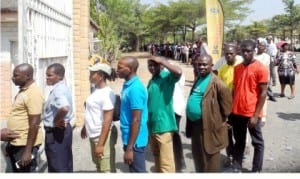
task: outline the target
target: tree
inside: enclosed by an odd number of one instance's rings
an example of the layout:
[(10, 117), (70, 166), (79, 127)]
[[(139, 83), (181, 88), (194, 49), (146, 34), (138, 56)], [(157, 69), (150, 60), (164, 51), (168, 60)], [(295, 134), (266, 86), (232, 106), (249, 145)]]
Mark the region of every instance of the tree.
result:
[(102, 13), (99, 14), (98, 18), (99, 30), (98, 37), (100, 40), (100, 55), (106, 59), (111, 62), (112, 61), (116, 59), (117, 59), (120, 54), (120, 50), (119, 52), (121, 41), (122, 43), (122, 38), (119, 38), (117, 32), (116, 26), (113, 21), (109, 18), (107, 14), (102, 12)]
[(293, 47), (293, 37), (294, 31), (299, 24), (300, 20), (300, 5), (295, 5), (295, 1), (293, 0), (282, 0), (282, 1), (285, 5), (286, 17), (285, 15), (286, 24), (289, 28), (290, 34), (291, 43), (291, 47)]
[(223, 7), (225, 19), (225, 27), (226, 29), (230, 29), (234, 27), (236, 25), (241, 23), (247, 16), (251, 11), (249, 8), (249, 4), (250, 4), (254, 1), (252, 0), (221, 0)]
[(248, 29), (249, 35), (252, 37), (250, 38), (257, 39), (259, 37), (265, 36), (267, 28), (263, 23), (255, 21), (256, 22), (254, 22), (250, 25), (249, 25), (247, 29)]

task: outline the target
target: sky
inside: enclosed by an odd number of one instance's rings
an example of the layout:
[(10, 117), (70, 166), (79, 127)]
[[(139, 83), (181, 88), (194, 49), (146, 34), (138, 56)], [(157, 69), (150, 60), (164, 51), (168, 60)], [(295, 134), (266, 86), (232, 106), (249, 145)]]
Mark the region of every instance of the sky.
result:
[[(260, 21), (260, 20), (272, 18), (273, 16), (284, 13), (284, 5), (282, 2), (282, 0), (254, 0), (249, 6), (252, 11), (249, 15), (242, 23), (243, 25), (247, 25), (252, 23), (254, 21)], [(161, 3), (165, 3), (169, 1), (167, 0), (141, 0), (141, 3), (150, 4), (155, 4), (159, 2)], [(295, 0), (295, 4), (300, 4), (300, 0)]]

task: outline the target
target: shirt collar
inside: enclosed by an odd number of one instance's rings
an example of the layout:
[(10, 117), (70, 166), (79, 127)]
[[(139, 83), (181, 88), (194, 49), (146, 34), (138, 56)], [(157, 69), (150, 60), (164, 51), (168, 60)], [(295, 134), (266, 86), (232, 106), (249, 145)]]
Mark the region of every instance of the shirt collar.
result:
[(137, 80), (138, 80), (138, 76), (135, 76), (133, 77), (129, 80), (124, 83), (124, 86), (129, 86)]
[(36, 81), (32, 82), (29, 86), (26, 87), (20, 87), (20, 91), (25, 91), (30, 88), (31, 85), (32, 86), (35, 82)]

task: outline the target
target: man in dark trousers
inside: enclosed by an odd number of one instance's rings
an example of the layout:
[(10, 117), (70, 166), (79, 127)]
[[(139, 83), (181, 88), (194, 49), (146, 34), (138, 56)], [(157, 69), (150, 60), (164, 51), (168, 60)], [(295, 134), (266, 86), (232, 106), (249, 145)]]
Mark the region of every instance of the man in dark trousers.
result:
[(245, 148), (247, 129), (248, 129), (252, 140), (252, 144), (254, 148), (254, 152), (252, 172), (261, 172), (263, 163), (264, 149), (264, 142), (261, 127), (261, 119), (263, 116), (263, 108), (267, 94), (268, 75), (268, 69), (260, 62), (254, 58), (255, 49), (256, 43), (251, 40), (244, 40), (241, 45), (241, 50), (244, 61), (235, 67), (234, 71), (233, 90), (233, 96), (232, 115), (230, 116), (232, 124), (234, 137), (235, 140), (233, 157), (234, 161), (233, 165), (236, 172), (241, 172), (242, 166), (243, 156)]
[(39, 148), (42, 143), (43, 139), (43, 135), (41, 127), (41, 116), (44, 100), (42, 92), (35, 82), (33, 78), (33, 68), (30, 64), (24, 63), (15, 67), (13, 74), (12, 80), (16, 86), (21, 87), (15, 98), (10, 116), (7, 122), (7, 128), (16, 132), (19, 134), (19, 137), (9, 141), (6, 147), (6, 151), (9, 157), (12, 164), (13, 172), (36, 172), (37, 164), (37, 157)]
[(71, 90), (69, 89), (64, 81), (65, 70), (62, 64), (57, 63), (48, 66), (46, 73), (47, 85), (53, 86), (53, 88), (49, 95), (44, 107), (43, 120), (45, 130), (46, 134), (45, 141), (45, 150), (48, 163), (48, 172), (73, 172), (73, 166), (72, 143), (72, 134), (73, 132), (70, 123), (72, 116), (72, 99)]

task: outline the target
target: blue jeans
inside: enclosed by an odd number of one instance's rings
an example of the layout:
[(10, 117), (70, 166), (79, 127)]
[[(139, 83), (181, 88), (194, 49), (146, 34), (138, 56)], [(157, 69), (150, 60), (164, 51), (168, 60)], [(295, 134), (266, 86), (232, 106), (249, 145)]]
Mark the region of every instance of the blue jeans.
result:
[[(145, 157), (145, 147), (133, 147), (133, 163), (129, 165), (129, 171), (132, 173), (146, 173)], [(123, 147), (124, 152), (125, 150), (126, 152), (127, 147), (125, 144)]]

